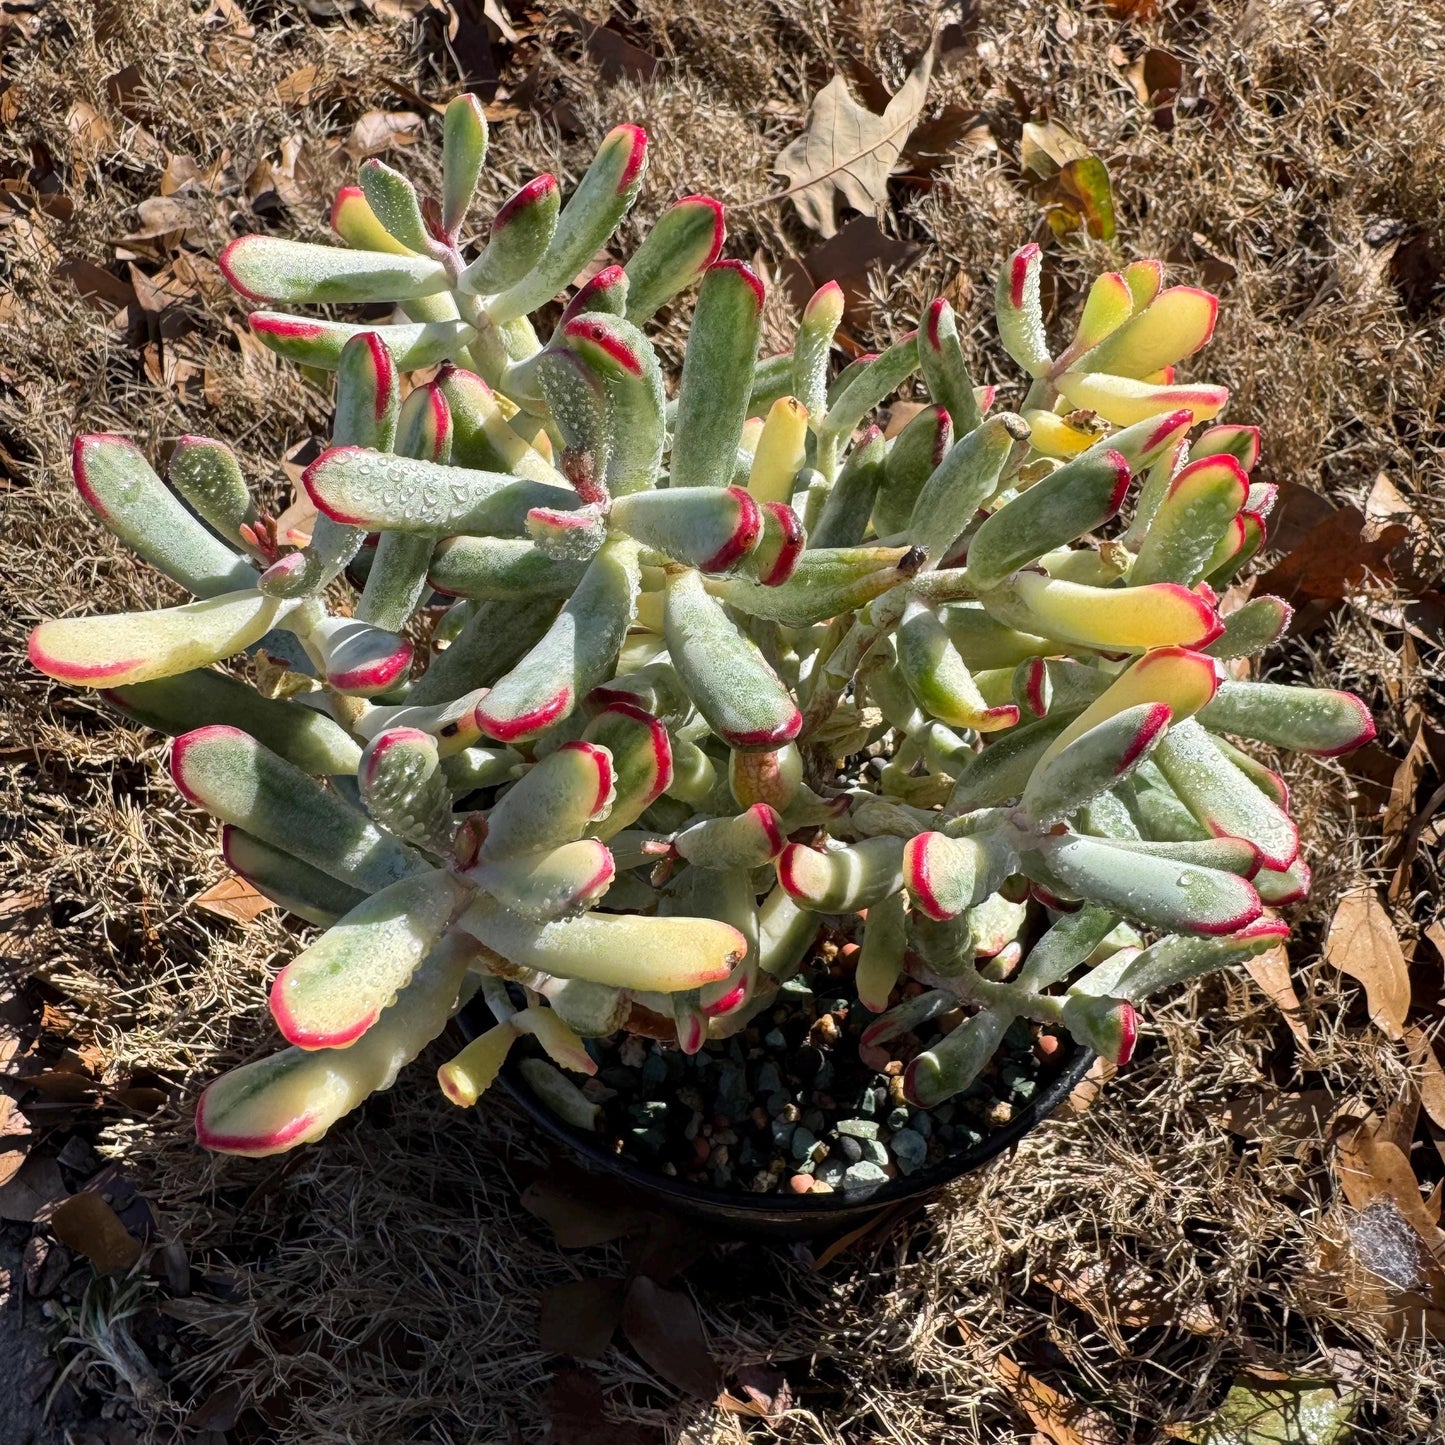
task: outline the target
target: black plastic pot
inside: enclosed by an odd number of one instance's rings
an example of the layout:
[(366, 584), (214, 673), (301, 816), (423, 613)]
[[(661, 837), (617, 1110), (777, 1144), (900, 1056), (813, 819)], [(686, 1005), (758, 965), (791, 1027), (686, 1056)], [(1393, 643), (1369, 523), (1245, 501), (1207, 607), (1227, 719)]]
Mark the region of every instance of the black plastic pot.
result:
[[(548, 1136), (563, 1146), (587, 1171), (626, 1185), (665, 1208), (731, 1232), (798, 1238), (843, 1231), (896, 1204), (923, 1202), (957, 1178), (980, 1167), (1012, 1147), (1038, 1123), (1054, 1112), (1081, 1080), (1097, 1056), (1077, 1043), (1027, 1106), (1016, 1111), (1008, 1123), (976, 1144), (912, 1175), (892, 1180), (869, 1191), (813, 1195), (752, 1194), (708, 1188), (658, 1173), (608, 1151), (597, 1137), (563, 1123), (527, 1088), (513, 1058), (504, 1066), (498, 1079), (508, 1094)], [(491, 1017), (480, 1000), (474, 1000), (456, 1019), (468, 1040), (490, 1025)]]

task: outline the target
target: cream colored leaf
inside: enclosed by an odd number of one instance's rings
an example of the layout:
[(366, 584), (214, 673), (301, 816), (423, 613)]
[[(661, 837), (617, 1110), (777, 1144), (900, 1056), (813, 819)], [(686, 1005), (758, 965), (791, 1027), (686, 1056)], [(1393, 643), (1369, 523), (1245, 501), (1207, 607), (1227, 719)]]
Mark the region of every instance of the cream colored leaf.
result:
[(258, 915), (277, 906), (244, 880), (235, 876), (228, 876), (206, 890), (194, 900), (197, 905), (219, 916), (243, 925), (249, 925)]
[(1324, 950), (1326, 960), (1363, 984), (1371, 1018), (1390, 1038), (1401, 1038), (1411, 997), (1407, 963), (1393, 922), (1372, 890), (1356, 890), (1343, 896), (1332, 919)]
[(773, 169), (793, 183), (775, 199), (791, 198), (804, 222), (826, 238), (836, 234), (835, 203), (839, 193), (854, 210), (875, 215), (885, 202), (888, 177), (923, 110), (935, 53), (931, 46), (880, 116), (858, 105), (842, 76), (837, 74), (814, 98), (804, 132), (780, 153)]

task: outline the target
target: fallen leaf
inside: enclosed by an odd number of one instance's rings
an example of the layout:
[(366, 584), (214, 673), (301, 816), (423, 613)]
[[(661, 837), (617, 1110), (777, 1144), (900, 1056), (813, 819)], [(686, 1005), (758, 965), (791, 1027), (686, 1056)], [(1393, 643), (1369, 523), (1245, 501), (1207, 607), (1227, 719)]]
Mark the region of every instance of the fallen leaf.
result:
[(644, 1277), (637, 1277), (629, 1286), (622, 1314), (622, 1327), (630, 1343), (644, 1362), (669, 1383), (688, 1394), (710, 1401), (719, 1389), (718, 1369), (710, 1354), (694, 1301), (683, 1292), (667, 1289)]
[(413, 144), (421, 135), (424, 123), (420, 115), (412, 111), (386, 112), (374, 110), (367, 112), (356, 122), (343, 146), (348, 156), (356, 163), (391, 148)]
[(759, 1418), (774, 1426), (782, 1422), (795, 1401), (790, 1384), (782, 1372), (760, 1365), (747, 1365), (736, 1371), (736, 1380), (745, 1398), (741, 1398), (726, 1390), (720, 1394), (714, 1404), (725, 1412), (751, 1418)]
[(1084, 1076), (1056, 1112), (1057, 1116), (1074, 1117), (1087, 1111), (1097, 1100), (1107, 1082), (1118, 1071), (1116, 1066), (1101, 1057), (1095, 1059)]
[(564, 1248), (582, 1248), (609, 1242), (649, 1226), (654, 1217), (641, 1209), (616, 1200), (595, 1198), (595, 1182), (582, 1174), (581, 1179), (593, 1187), (587, 1191), (594, 1197), (586, 1197), (571, 1172), (559, 1171), (556, 1179), (544, 1177), (533, 1182), (523, 1191), (520, 1201), (524, 1208), (550, 1226), (558, 1244)]
[(624, 80), (645, 85), (653, 79), (659, 63), (656, 55), (633, 43), (609, 24), (600, 26), (575, 12), (567, 12), (569, 17), (585, 37), (585, 49), (598, 65), (604, 80), (613, 83)]
[(858, 105), (841, 73), (836, 75), (814, 98), (804, 131), (779, 154), (773, 170), (793, 183), (774, 199), (791, 198), (803, 221), (826, 238), (836, 233), (835, 206), (838, 195), (856, 211), (876, 214), (886, 201), (889, 176), (922, 112), (936, 52), (931, 45), (880, 116)]
[(1332, 1382), (1312, 1380), (1260, 1380), (1242, 1374), (1235, 1379), (1225, 1400), (1208, 1420), (1194, 1424), (1166, 1425), (1165, 1434), (1195, 1445), (1345, 1445), (1353, 1436), (1353, 1419), (1360, 1399), (1356, 1391), (1338, 1392)]
[(0, 1151), (0, 1192), (16, 1176), (25, 1163), (28, 1156), (27, 1148), (21, 1147)]
[(26, 1223), (31, 1223), (41, 1216), (52, 1202), (66, 1197), (67, 1190), (56, 1161), (50, 1157), (29, 1156), (10, 1180), (0, 1187), (0, 1218)]
[(1040, 124), (1029, 122), (1023, 126), (1020, 156), (1021, 169), (1033, 179), (1033, 192), (1044, 208), (1049, 225), (1056, 235), (1064, 236), (1083, 226), (1094, 239), (1110, 240), (1116, 232), (1108, 168), (1078, 138), (1058, 123)]
[(1035, 1429), (1056, 1445), (1117, 1445), (1118, 1433), (1105, 1415), (1075, 1401), (1025, 1369), (1003, 1353), (992, 1353), (979, 1332), (959, 1315), (954, 1315), (955, 1324), (966, 1340), (982, 1354), (988, 1353), (987, 1366), (1002, 1394), (1029, 1418)]
[(1330, 513), (1307, 533), (1298, 544), (1257, 581), (1257, 590), (1291, 600), (1297, 595), (1335, 602), (1371, 583), (1378, 585), (1390, 580), (1389, 554), (1408, 536), (1408, 528), (1396, 522), (1377, 528), (1371, 526), (1361, 510), (1347, 505)]
[(845, 321), (864, 327), (873, 322), (873, 299), (870, 277), (879, 270), (890, 283), (908, 269), (923, 251), (918, 245), (888, 236), (871, 216), (858, 216), (848, 221), (840, 230), (805, 255), (800, 264), (785, 257), (779, 267), (791, 298), (801, 307), (821, 284), (833, 279), (844, 289)]
[(1182, 1305), (1166, 1295), (1162, 1282), (1141, 1266), (1116, 1249), (1105, 1259), (1094, 1259), (1078, 1267), (1058, 1266), (1039, 1276), (1040, 1282), (1062, 1298), (1089, 1314), (1102, 1327), (1112, 1330), (1176, 1324), (1190, 1334), (1205, 1335), (1219, 1332), (1219, 1320), (1207, 1304)]
[(302, 66), (285, 76), (276, 85), (277, 99), (284, 103), (305, 105), (319, 93), (319, 68), (313, 64)]
[(277, 906), (274, 902), (260, 893), (248, 881), (236, 876), (228, 876), (207, 889), (194, 900), (196, 905), (212, 913), (244, 926), (250, 924), (261, 914)]
[(86, 260), (68, 260), (57, 267), (56, 274), (74, 286), (84, 300), (94, 303), (108, 313), (131, 304), (136, 300), (135, 292), (129, 283), (100, 266)]
[(605, 1397), (599, 1377), (589, 1370), (565, 1369), (555, 1373), (544, 1411), (549, 1425), (545, 1438), (549, 1445), (664, 1445), (661, 1431), (632, 1422), (620, 1424), (608, 1420), (604, 1413)]
[(137, 206), (139, 225), (123, 239), (128, 243), (184, 233), (198, 221), (194, 208), (175, 196), (159, 196), (145, 199)]
[(1277, 944), (1268, 950), (1246, 961), (1245, 967), (1252, 980), (1272, 1001), (1279, 1010), (1297, 1041), (1303, 1046), (1309, 1046), (1308, 1029), (1303, 1017), (1303, 1005), (1293, 985), (1287, 950), (1283, 944)]
[(625, 1282), (619, 1279), (580, 1279), (547, 1289), (540, 1295), (538, 1337), (542, 1348), (550, 1353), (570, 1355), (580, 1359), (597, 1359), (605, 1353), (622, 1316)]
[(128, 1270), (140, 1256), (142, 1246), (127, 1230), (109, 1204), (94, 1192), (83, 1191), (64, 1200), (56, 1206), (49, 1220), (51, 1230), (63, 1245), (89, 1258), (97, 1272), (103, 1274)]
[(31, 1128), (28, 1120), (10, 1096), (0, 1093), (0, 1138), (27, 1135)]
[(1408, 967), (1395, 927), (1373, 890), (1363, 889), (1346, 893), (1335, 910), (1323, 948), (1326, 960), (1364, 985), (1371, 1020), (1391, 1038), (1401, 1038), (1411, 997)]

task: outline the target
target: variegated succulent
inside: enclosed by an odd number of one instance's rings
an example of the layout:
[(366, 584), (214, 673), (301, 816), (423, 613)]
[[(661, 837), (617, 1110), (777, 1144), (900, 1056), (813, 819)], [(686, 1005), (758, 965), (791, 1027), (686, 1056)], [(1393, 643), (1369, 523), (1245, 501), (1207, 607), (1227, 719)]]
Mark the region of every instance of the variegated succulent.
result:
[[(443, 198), (423, 200), (398, 172), (369, 160), (332, 212), (342, 248), (250, 235), (228, 246), (220, 265), (242, 296), (260, 303), (394, 302), (392, 323), (351, 324), (256, 310), (250, 328), (282, 357), (336, 373), (333, 442), (303, 475), (316, 514), (307, 537), (258, 512), (234, 454), (220, 441), (184, 436), (169, 457), (168, 486), (127, 439), (84, 435), (74, 445), (75, 484), (101, 521), (197, 600), (160, 611), (44, 622), (29, 644), (35, 665), (175, 738), (171, 770), (185, 797), (220, 820), (229, 867), (323, 932), (275, 978), (271, 1011), (290, 1048), (218, 1079), (201, 1097), (196, 1128), (209, 1148), (263, 1156), (315, 1138), (420, 1051), (478, 988), (497, 1021), (439, 1072), (449, 1097), (472, 1103), (523, 1033), (571, 1074), (594, 1070), (585, 1040), (629, 1027), (693, 1050), (744, 1025), (807, 955), (826, 919), (865, 913), (856, 979), (874, 1050), (963, 1002), (967, 1019), (907, 1064), (907, 1095), (926, 1107), (969, 1085), (1016, 1017), (1061, 1027), (1115, 1061), (1129, 1056), (1140, 998), (1268, 947), (1286, 929), (1263, 909), (1301, 897), (1309, 883), (1281, 779), (1233, 740), (1335, 754), (1372, 736), (1369, 715), (1352, 695), (1247, 680), (1244, 659), (1281, 636), (1290, 608), (1263, 595), (1221, 613), (1219, 591), (1260, 546), (1275, 488), (1251, 481), (1257, 430), (1214, 423), (1228, 393), (1173, 373), (1212, 333), (1216, 299), (1138, 261), (1093, 283), (1074, 339), (1055, 355), (1044, 332), (1036, 245), (1005, 263), (995, 301), (1002, 343), (1030, 378), (1017, 411), (997, 411), (967, 371), (953, 310), (936, 300), (915, 332), (829, 376), (844, 295), (831, 283), (811, 298), (789, 353), (758, 360), (763, 287), (747, 265), (722, 259), (722, 207), (695, 195), (664, 211), (633, 256), (577, 285), (541, 341), (535, 320), (605, 246), (642, 184), (647, 138), (635, 125), (613, 130), (564, 207), (552, 176), (532, 180), (499, 210), (480, 249), (465, 228), (487, 141), (481, 107), (463, 95), (445, 111)], [(692, 286), (698, 290), (675, 396), (641, 327)], [(559, 1070), (530, 1075), (563, 1117), (588, 1115), (573, 1084)], [(925, 405), (893, 403), (888, 433), (869, 417), (921, 374)], [(247, 652), (263, 687), (216, 665)], [(343, 572), (360, 594), (338, 606)]]

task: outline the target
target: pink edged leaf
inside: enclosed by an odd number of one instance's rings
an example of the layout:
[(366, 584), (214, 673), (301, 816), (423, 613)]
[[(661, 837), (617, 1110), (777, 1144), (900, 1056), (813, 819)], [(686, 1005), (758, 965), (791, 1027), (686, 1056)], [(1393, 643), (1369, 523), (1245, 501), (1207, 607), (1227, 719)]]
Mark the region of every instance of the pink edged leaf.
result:
[(756, 803), (735, 817), (705, 819), (686, 828), (674, 837), (672, 846), (680, 857), (697, 867), (713, 869), (751, 868), (763, 866), (777, 858), (786, 843), (781, 817), (768, 803)]
[(1143, 378), (1198, 351), (1212, 336), (1218, 309), (1218, 297), (1195, 287), (1172, 287), (1160, 292), (1150, 303), (1117, 328), (1094, 349), (1074, 365), (1080, 370)]
[(919, 362), (917, 334), (913, 333), (900, 339), (880, 354), (865, 361), (854, 371), (850, 368), (842, 374), (829, 397), (826, 412), (818, 431), (819, 456), (834, 455), (864, 418), (918, 369)]
[(615, 864), (609, 849), (599, 839), (580, 839), (553, 849), (493, 860), (483, 859), (463, 875), (510, 910), (538, 922), (574, 915), (592, 906), (605, 894), (615, 875)]
[(1230, 397), (1227, 388), (1202, 384), (1180, 385), (1158, 385), (1128, 377), (1095, 372), (1080, 373), (1070, 372), (1059, 378), (1059, 389), (1072, 407), (1094, 411), (1113, 425), (1126, 427), (1178, 409), (1188, 409), (1195, 423), (1212, 418), (1222, 410)]
[(1022, 855), (1023, 871), (1032, 877), (1035, 857), (1044, 865), (1046, 887), (1055, 878), (1073, 893), (1151, 927), (1211, 935), (1234, 933), (1259, 917), (1262, 905), (1252, 885), (1236, 875), (1176, 860), (1129, 851), (1101, 839), (1066, 833), (1039, 839), (1036, 851)]
[[(935, 404), (924, 408), (907, 423), (889, 447), (878, 428), (870, 428), (853, 448), (828, 500), (824, 518), (832, 511), (838, 527), (851, 515), (862, 512), (861, 495), (866, 487), (875, 493), (872, 516), (875, 533), (881, 538), (901, 533), (908, 527), (920, 494), (953, 447), (955, 427), (949, 410)], [(849, 546), (861, 541), (868, 514), (862, 513), (857, 531), (839, 540)], [(870, 475), (880, 463), (882, 467), (881, 483)], [(962, 452), (952, 462), (956, 468), (970, 452)], [(836, 504), (833, 497), (841, 487), (843, 492)]]
[(633, 253), (626, 266), (628, 284), (626, 318), (635, 325), (642, 325), (678, 294), (692, 286), (718, 258), (726, 237), (723, 205), (708, 195), (690, 195), (676, 202), (651, 224), (640, 246)]
[(437, 1070), (438, 1085), (447, 1099), (459, 1107), (473, 1107), (495, 1080), (512, 1046), (520, 1036), (510, 1019), (496, 1024), (476, 1037), (459, 1053)]
[(592, 820), (588, 831), (605, 840), (633, 824), (651, 804), (670, 787), (673, 779), (673, 750), (667, 730), (659, 719), (632, 702), (614, 701), (603, 707), (587, 726), (583, 740), (607, 750), (611, 757), (614, 774), (614, 802), (605, 817)]
[(791, 573), (780, 581), (766, 583), (736, 574), (723, 580), (708, 580), (706, 591), (740, 612), (793, 626), (809, 626), (860, 608), (902, 582), (910, 574), (902, 569), (910, 554), (907, 548), (859, 547), (826, 548), (809, 546), (796, 557)]
[(862, 945), (857, 962), (855, 985), (860, 1003), (872, 1012), (881, 1013), (887, 1008), (889, 996), (903, 970), (907, 940), (904, 892), (898, 892), (870, 907), (865, 921)]
[(960, 435), (973, 430), (981, 421), (987, 406), (980, 400), (965, 363), (955, 315), (946, 298), (938, 297), (929, 305), (919, 329), (919, 361), (928, 393), (936, 403), (948, 412)]
[(437, 853), (445, 853), (450, 845), (454, 829), (451, 792), (434, 736), (417, 729), (404, 727), (382, 732), (372, 739), (363, 754), (358, 776), (361, 798), (372, 818), (399, 837)]
[(795, 701), (752, 640), (742, 634), (717, 601), (708, 595), (697, 572), (681, 571), (667, 578), (664, 608), (664, 627), (672, 662), (697, 707), (713, 731), (733, 747), (748, 750), (771, 750), (793, 740), (801, 730), (802, 718)]
[(967, 1088), (975, 1081), (992, 1059), (1012, 1020), (1010, 1012), (989, 1007), (970, 1016), (937, 1043), (910, 1062), (903, 1075), (905, 1097), (918, 1108), (931, 1108)]
[(254, 586), (258, 575), (247, 559), (206, 530), (160, 479), (135, 444), (123, 436), (88, 434), (75, 437), (72, 448), (72, 473), (78, 493), (104, 525), (143, 558), (192, 593), (203, 598)]
[[(817, 289), (805, 305), (800, 319), (792, 356), (780, 358), (786, 363), (781, 384), (783, 394), (791, 393), (801, 404), (815, 427), (822, 418), (827, 402), (829, 360), (834, 338), (844, 314), (846, 299), (839, 282), (829, 280)], [(750, 410), (758, 409), (750, 402)]]
[(415, 256), (414, 252), (390, 235), (372, 210), (360, 186), (349, 185), (341, 188), (335, 197), (330, 215), (331, 228), (351, 247), (364, 252), (383, 252), (399, 256)]
[(214, 816), (296, 856), (367, 895), (427, 866), (421, 856), (397, 839), (380, 831), (342, 797), (236, 728), (218, 725), (200, 728), (175, 739), (170, 758), (171, 774), (186, 799)]
[(58, 680), (86, 687), (117, 687), (164, 678), (205, 666), (245, 650), (260, 639), (280, 620), (290, 605), (251, 589), (227, 593), (171, 609), (59, 619), (41, 624), (29, 635), (28, 656), (37, 669)]
[(389, 690), (407, 675), (413, 656), (412, 644), (405, 638), (354, 618), (328, 618), (310, 630), (308, 639), (319, 653), (327, 682), (341, 692), (356, 696), (370, 696)]
[(247, 319), (251, 330), (259, 341), (284, 359), (325, 370), (337, 370), (344, 345), (355, 336), (373, 333), (380, 337), (399, 370), (411, 371), (453, 358), (477, 336), (473, 328), (458, 319), (395, 325), (358, 325), (302, 318), (276, 312), (256, 311)]
[(580, 838), (590, 823), (606, 818), (614, 800), (616, 784), (612, 756), (606, 748), (593, 742), (578, 740), (564, 744), (532, 766), (491, 810), (482, 852), (485, 860), (496, 861), (548, 850)]
[(693, 487), (660, 491), (646, 491), (615, 499), (610, 512), (610, 524), (664, 555), (706, 572), (723, 573), (734, 569), (758, 542), (763, 530), (763, 512), (756, 500), (743, 488)]
[(1163, 284), (1164, 264), (1158, 259), (1148, 258), (1129, 263), (1122, 273), (1132, 296), (1135, 311), (1141, 311), (1150, 304), (1159, 293)]
[(1320, 756), (1336, 756), (1353, 750), (1374, 739), (1376, 725), (1359, 697), (1342, 691), (1243, 681), (1226, 680), (1208, 707), (1201, 714), (1198, 721), (1211, 730), (1249, 738), (1283, 748), (1308, 752)]
[(1301, 859), (1297, 858), (1286, 870), (1261, 869), (1252, 880), (1263, 901), (1270, 906), (1280, 906), (1301, 901), (1308, 896), (1312, 881), (1311, 869)]
[(1000, 338), (1007, 352), (1031, 376), (1042, 377), (1049, 371), (1052, 361), (1044, 328), (1040, 290), (1042, 267), (1042, 253), (1037, 243), (1029, 243), (1011, 256), (998, 276), (995, 293), (995, 309)]
[(474, 907), (463, 916), (462, 926), (488, 948), (519, 967), (536, 969), (558, 978), (584, 980), (612, 987), (663, 994), (692, 989), (727, 978), (747, 953), (747, 943), (741, 932), (727, 924), (707, 918), (588, 913), (575, 918), (538, 924), (489, 903), (484, 907)]
[(453, 1010), (472, 949), (451, 937), (439, 944), (413, 974), (409, 984), (366, 1034), (345, 1049), (309, 1051), (294, 1047), (229, 1072), (209, 1085), (197, 1103), (195, 1124), (197, 1140), (205, 1149), (250, 1157), (265, 1157), (322, 1137), (330, 1127), (372, 1093), (390, 1087), (399, 1071), (443, 1030)]
[(1159, 744), (1172, 719), (1171, 707), (1161, 702), (1144, 702), (1125, 708), (1097, 722), (1068, 741), (1060, 750), (1046, 753), (1021, 797), (1020, 807), (1040, 825), (1048, 825), (1067, 816), (1129, 775)]
[(597, 1065), (591, 1058), (582, 1039), (561, 1017), (554, 1009), (540, 1006), (532, 1006), (517, 1012), (508, 1022), (520, 1034), (527, 1034), (536, 1039), (548, 1056), (558, 1067), (590, 1076), (597, 1072)]
[(440, 293), (447, 289), (447, 275), (439, 261), (417, 254), (400, 255), (291, 241), (268, 235), (252, 235), (233, 240), (221, 253), (217, 262), (230, 285), (248, 301), (314, 304), (338, 302), (397, 302)]
[(545, 252), (555, 232), (561, 207), (559, 187), (555, 177), (545, 173), (527, 182), (500, 207), (494, 218), (486, 246), (480, 256), (468, 266), (461, 276), (459, 290), (471, 294), (493, 294), (522, 282)]
[(777, 588), (787, 582), (797, 568), (807, 543), (807, 536), (800, 517), (792, 508), (779, 502), (764, 502), (761, 507), (762, 525), (759, 539), (751, 551), (740, 560), (738, 570), (753, 578), (764, 588)]
[(1138, 1001), (1192, 979), (1247, 960), (1266, 952), (1288, 936), (1288, 927), (1277, 920), (1261, 919), (1230, 935), (1215, 937), (1172, 936), (1160, 939), (1135, 956), (1110, 987), (1117, 994)]
[(631, 619), (640, 585), (637, 544), (625, 538), (611, 538), (593, 558), (577, 588), (541, 640), (484, 697), (475, 711), (479, 727), (491, 737), (509, 743), (530, 739), (572, 713), (580, 700), (613, 673)]
[(1245, 838), (1259, 849), (1265, 867), (1281, 870), (1293, 864), (1299, 849), (1298, 831), (1286, 813), (1259, 788), (1234, 762), (1230, 761), (1196, 718), (1173, 728), (1154, 758), (1170, 787), (1197, 820), (1211, 835)]
[(234, 545), (255, 549), (255, 528), (258, 522), (257, 510), (234, 452), (222, 442), (204, 437), (187, 435), (180, 438), (172, 452), (167, 468), (167, 480), (204, 522)]
[(941, 922), (955, 918), (992, 894), (1015, 863), (1010, 848), (998, 835), (989, 833), (970, 834), (955, 838), (936, 832), (923, 832), (908, 840), (903, 855), (903, 877), (912, 905), (930, 919)]
[(607, 536), (606, 515), (600, 505), (589, 504), (574, 510), (534, 507), (526, 515), (526, 531), (537, 551), (553, 561), (584, 563), (597, 553)]
[(577, 276), (606, 241), (638, 196), (646, 161), (647, 133), (638, 125), (623, 124), (609, 132), (560, 215), (544, 253), (522, 277), (491, 302), (488, 309), (494, 322), (499, 324), (528, 314), (552, 299)]
[(776, 861), (779, 883), (793, 902), (808, 911), (826, 913), (856, 912), (870, 907), (903, 888), (904, 841), (898, 837), (880, 836), (824, 852), (798, 843), (787, 843)]
[(1261, 435), (1259, 426), (1223, 424), (1205, 429), (1191, 444), (1190, 453), (1192, 459), (1225, 455), (1232, 456), (1248, 474), (1257, 463), (1261, 452)]
[(1247, 475), (1233, 456), (1205, 457), (1186, 466), (1174, 477), (1145, 530), (1129, 579), (1133, 586), (1166, 580), (1190, 585), (1209, 572), (1212, 555), (1246, 501), (1249, 488)]
[(456, 238), (470, 204), (486, 157), (488, 139), (487, 124), (482, 104), (474, 94), (461, 94), (450, 101), (445, 110), (443, 124), (443, 162), (442, 229), (448, 237)]
[(1065, 999), (1061, 1020), (1072, 1036), (1112, 1064), (1122, 1067), (1132, 1055), (1137, 1038), (1138, 1021), (1134, 1006), (1126, 999), (1072, 993)]
[(1179, 585), (1164, 583), (1125, 589), (1097, 587), (1051, 578), (1041, 573), (1019, 572), (982, 597), (984, 606), (1001, 621), (1019, 629), (1085, 647), (1114, 652), (1142, 651), (1164, 646), (1201, 647), (1219, 637), (1224, 627), (1213, 606), (1194, 592)]
[(990, 707), (952, 642), (947, 629), (935, 611), (917, 599), (909, 599), (897, 635), (898, 667), (911, 693), (925, 712), (945, 723), (990, 732), (1014, 726), (1019, 718), (1019, 709), (1011, 703)]
[(402, 990), (470, 896), (468, 890), (448, 873), (430, 870), (399, 881), (366, 899), (277, 974), (270, 993), (270, 1009), (287, 1042), (306, 1049), (347, 1047), (369, 1030)]
[(329, 927), (364, 900), (365, 894), (333, 878), (282, 849), (230, 825), (222, 828), (222, 856), (231, 871), (277, 905), (321, 927)]
[(1134, 310), (1134, 298), (1125, 276), (1118, 272), (1105, 272), (1095, 279), (1086, 298), (1072, 350), (1081, 353), (1099, 345), (1104, 339), (1119, 329), (1130, 317)]
[(1095, 454), (1113, 450), (1124, 457), (1132, 472), (1137, 472), (1174, 451), (1184, 441), (1193, 422), (1192, 414), (1187, 407), (1177, 407), (1110, 433), (1095, 443), (1092, 449)]

